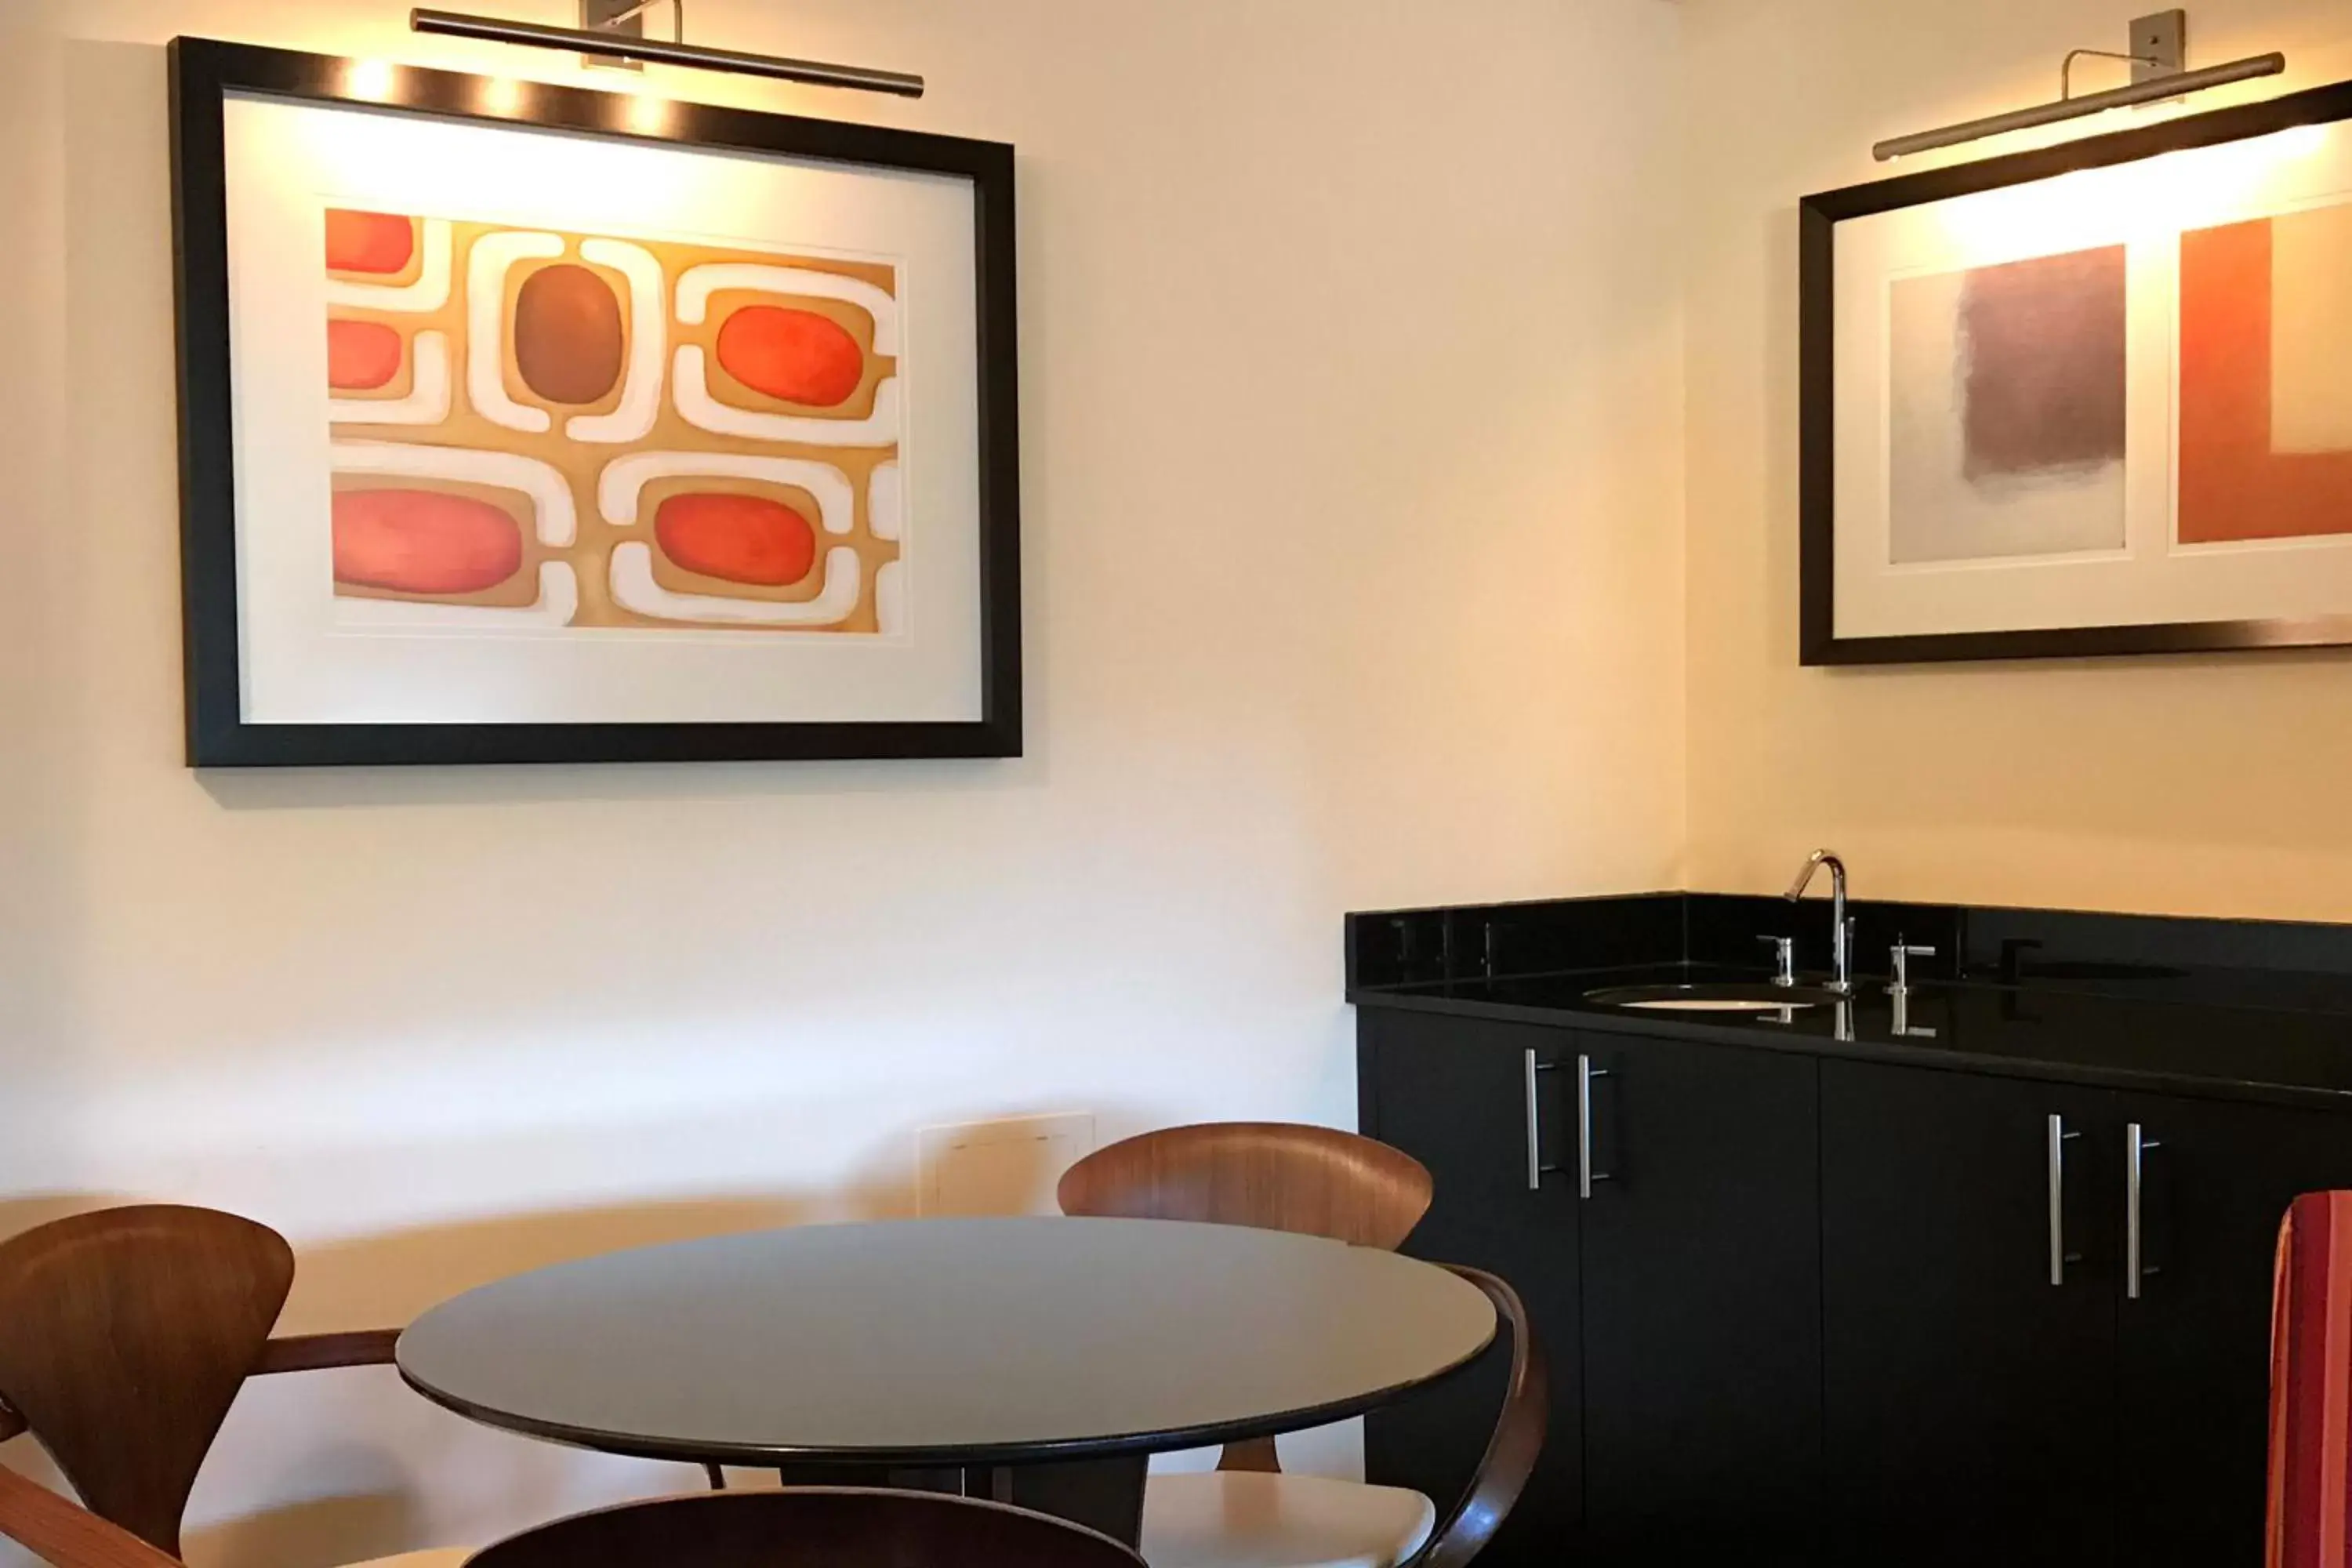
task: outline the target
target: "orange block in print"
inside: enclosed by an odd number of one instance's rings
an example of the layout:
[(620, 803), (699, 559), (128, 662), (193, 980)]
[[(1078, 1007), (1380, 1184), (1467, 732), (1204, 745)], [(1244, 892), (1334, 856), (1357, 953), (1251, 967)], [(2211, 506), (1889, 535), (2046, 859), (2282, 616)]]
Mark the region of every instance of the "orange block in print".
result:
[(492, 504), (461, 495), (423, 489), (391, 488), (336, 493), (331, 510), (334, 573), (338, 583), (429, 595), (462, 595), (491, 588), (515, 574), (523, 563), (520, 535), (514, 517)]
[(333, 319), (328, 322), (329, 385), (335, 390), (373, 390), (387, 386), (399, 374), (404, 351), (398, 331), (378, 322)]
[(2180, 242), (2179, 436), (2178, 538), (2184, 544), (2352, 534), (2352, 362), (2326, 351), (2325, 338), (2352, 318), (2352, 210), (2338, 206), (2184, 233)]
[(414, 220), (404, 216), (331, 208), (325, 214), (326, 265), (330, 270), (375, 274), (397, 274), (408, 267), (415, 249)]
[(839, 405), (860, 386), (865, 374), (863, 355), (854, 337), (834, 321), (812, 311), (750, 304), (731, 313), (721, 326), (715, 347), (721, 366), (748, 386), (777, 400), (826, 408)]

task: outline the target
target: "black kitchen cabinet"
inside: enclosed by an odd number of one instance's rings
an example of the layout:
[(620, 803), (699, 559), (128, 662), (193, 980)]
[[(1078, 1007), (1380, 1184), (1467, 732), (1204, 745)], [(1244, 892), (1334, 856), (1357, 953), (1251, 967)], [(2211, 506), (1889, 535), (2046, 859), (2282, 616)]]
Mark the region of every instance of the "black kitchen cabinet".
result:
[[(2162, 1094), (1643, 1034), (1369, 1006), (1360, 1015), (1361, 1125), (1431, 1167), (1436, 1200), (1407, 1250), (1496, 1269), (1526, 1296), (1554, 1371), (1551, 1436), (1538, 1474), (1488, 1559), (1499, 1568), (1570, 1561), (1609, 1568), (1731, 1555), (1760, 1563), (2259, 1568), (2263, 1544), (2271, 1272), (2279, 1219), (2296, 1193), (2352, 1185), (2352, 1115), (2222, 1098)], [(1492, 1427), (1504, 1371), (1498, 1352), (1472, 1373), (1368, 1418), (1368, 1473), (1451, 1502), (1467, 1479)]]
[[(1458, 1250), (1519, 1278), (1568, 1375), (1551, 1430), (1570, 1451), (1542, 1478), (1549, 1563), (1658, 1563), (1727, 1558), (1913, 1568), (1948, 1564), (2259, 1568), (2264, 1552), (2272, 1274), (2279, 1220), (2298, 1194), (2352, 1187), (2352, 926), (1854, 901), (1864, 964), (1901, 938), (1927, 946), (1902, 1002), (1873, 977), (1844, 1005), (1740, 1014), (1641, 1012), (1595, 996), (1624, 986), (1758, 984), (1763, 973), (1756, 932), (1796, 933), (1801, 967), (1828, 961), (1828, 921), (1773, 897), (1667, 892), (1355, 913), (1347, 921), (1348, 999), (1358, 1007), (1363, 1128), (1423, 1158), (1437, 1176), (1440, 1210), (1411, 1245), (1433, 1257)], [(1406, 1411), (1370, 1419), (1374, 1474), (1419, 1486), (1459, 1480), (1491, 1417), (1491, 1393), (1443, 1434)], [(1527, 1193), (1524, 1050), (1537, 1058), (1542, 1193)], [(1592, 1066), (1590, 1143), (1578, 1138), (1579, 1058)], [(1576, 1165), (1589, 1150), (1596, 1184), (1579, 1200)]]
[(2136, 1295), (2126, 1275), (2118, 1309), (2120, 1559), (2132, 1566), (2260, 1568), (2264, 1510), (2270, 1283), (2280, 1216), (2298, 1192), (2352, 1185), (2352, 1122), (2326, 1113), (2160, 1096), (2118, 1095), (2114, 1114), (2120, 1127), (2108, 1196), (2120, 1205), (2127, 1239), (2133, 1214), (2130, 1175), (2132, 1138), (2140, 1139), (2140, 1279)]
[(2104, 1090), (1831, 1059), (1821, 1064), (1822, 1215), (1827, 1562), (1855, 1565), (2105, 1564), (2116, 1562), (2116, 1213), (2102, 1180), (2113, 1163), (2111, 1099)]
[[(1362, 1017), (1361, 1118), (1368, 1131), (1416, 1155), (1436, 1177), (1433, 1205), (1403, 1248), (1415, 1256), (1484, 1268), (1504, 1277), (1521, 1293), (1549, 1362), (1552, 1404), (1547, 1443), (1522, 1500), (1479, 1561), (1495, 1568), (1552, 1568), (1580, 1529), (1582, 1510), (1579, 1257), (1573, 1194), (1556, 1173), (1529, 1169), (1559, 1163), (1565, 1126), (1558, 1089), (1562, 1057), (1574, 1060), (1566, 1034), (1542, 1027), (1381, 1011)], [(1423, 1490), (1444, 1510), (1463, 1494), (1494, 1427), (1507, 1377), (1506, 1351), (1498, 1345), (1474, 1370), (1377, 1414), (1366, 1423), (1367, 1477)]]
[[(1803, 1057), (1587, 1033), (1570, 1037), (1591, 1069), (1593, 1184), (1580, 1205), (1586, 1535), (1579, 1563), (1633, 1566), (1707, 1561), (1812, 1568), (1819, 1563), (1821, 1279), (1817, 1220), (1816, 1062)], [(1573, 1097), (1578, 1064), (1563, 1068), (1563, 1091)]]
[[(1819, 1330), (1814, 1064), (1807, 1058), (1408, 1013), (1368, 1013), (1362, 1020), (1364, 1126), (1431, 1166), (1437, 1199), (1406, 1250), (1496, 1269), (1527, 1297), (1552, 1366), (1554, 1407), (1545, 1458), (1519, 1507), (1482, 1563), (1648, 1564), (1724, 1552), (1759, 1564), (1818, 1561)], [(1373, 1479), (1414, 1486), (1444, 1500), (1459, 1493), (1492, 1426), (1500, 1371), (1493, 1369), (1369, 1418), (1367, 1460)]]

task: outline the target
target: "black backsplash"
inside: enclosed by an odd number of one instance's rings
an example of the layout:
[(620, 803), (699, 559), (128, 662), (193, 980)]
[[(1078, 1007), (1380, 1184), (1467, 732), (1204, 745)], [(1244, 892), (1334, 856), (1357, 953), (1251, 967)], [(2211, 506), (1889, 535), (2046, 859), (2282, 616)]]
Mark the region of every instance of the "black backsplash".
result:
[[(1896, 942), (1936, 948), (1935, 957), (1913, 960), (1914, 977), (2144, 999), (2326, 1012), (2352, 1012), (2352, 926), (1856, 900), (1848, 906), (1856, 924), (1855, 974), (1883, 977)], [(1799, 969), (1819, 974), (1831, 966), (1829, 904), (1824, 897), (1796, 903), (1769, 896), (1661, 892), (1532, 902), (1349, 914), (1345, 926), (1349, 990), (1423, 984), (1485, 976), (1517, 976), (1677, 963), (1763, 974), (1772, 963), (1764, 936), (1793, 936)]]

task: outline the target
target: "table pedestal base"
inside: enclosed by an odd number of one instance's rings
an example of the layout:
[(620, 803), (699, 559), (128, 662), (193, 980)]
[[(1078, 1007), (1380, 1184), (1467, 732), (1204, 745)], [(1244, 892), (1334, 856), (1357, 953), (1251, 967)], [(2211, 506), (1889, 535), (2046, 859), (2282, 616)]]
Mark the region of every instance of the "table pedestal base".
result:
[(859, 1486), (938, 1492), (999, 1501), (1079, 1523), (1131, 1546), (1139, 1544), (1149, 1457), (1137, 1456), (1026, 1465), (956, 1468), (891, 1468), (834, 1464), (804, 1464), (779, 1467), (779, 1478), (787, 1486)]

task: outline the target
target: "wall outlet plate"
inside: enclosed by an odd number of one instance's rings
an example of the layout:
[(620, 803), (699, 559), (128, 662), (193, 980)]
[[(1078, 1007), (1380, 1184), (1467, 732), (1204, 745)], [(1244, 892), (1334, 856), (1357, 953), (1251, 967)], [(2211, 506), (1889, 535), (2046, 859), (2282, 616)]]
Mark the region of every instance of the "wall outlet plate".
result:
[(1064, 1171), (1095, 1148), (1095, 1119), (1090, 1112), (1025, 1117), (923, 1128), (919, 1131), (918, 1214), (926, 1217), (1059, 1214), (1055, 1190)]

